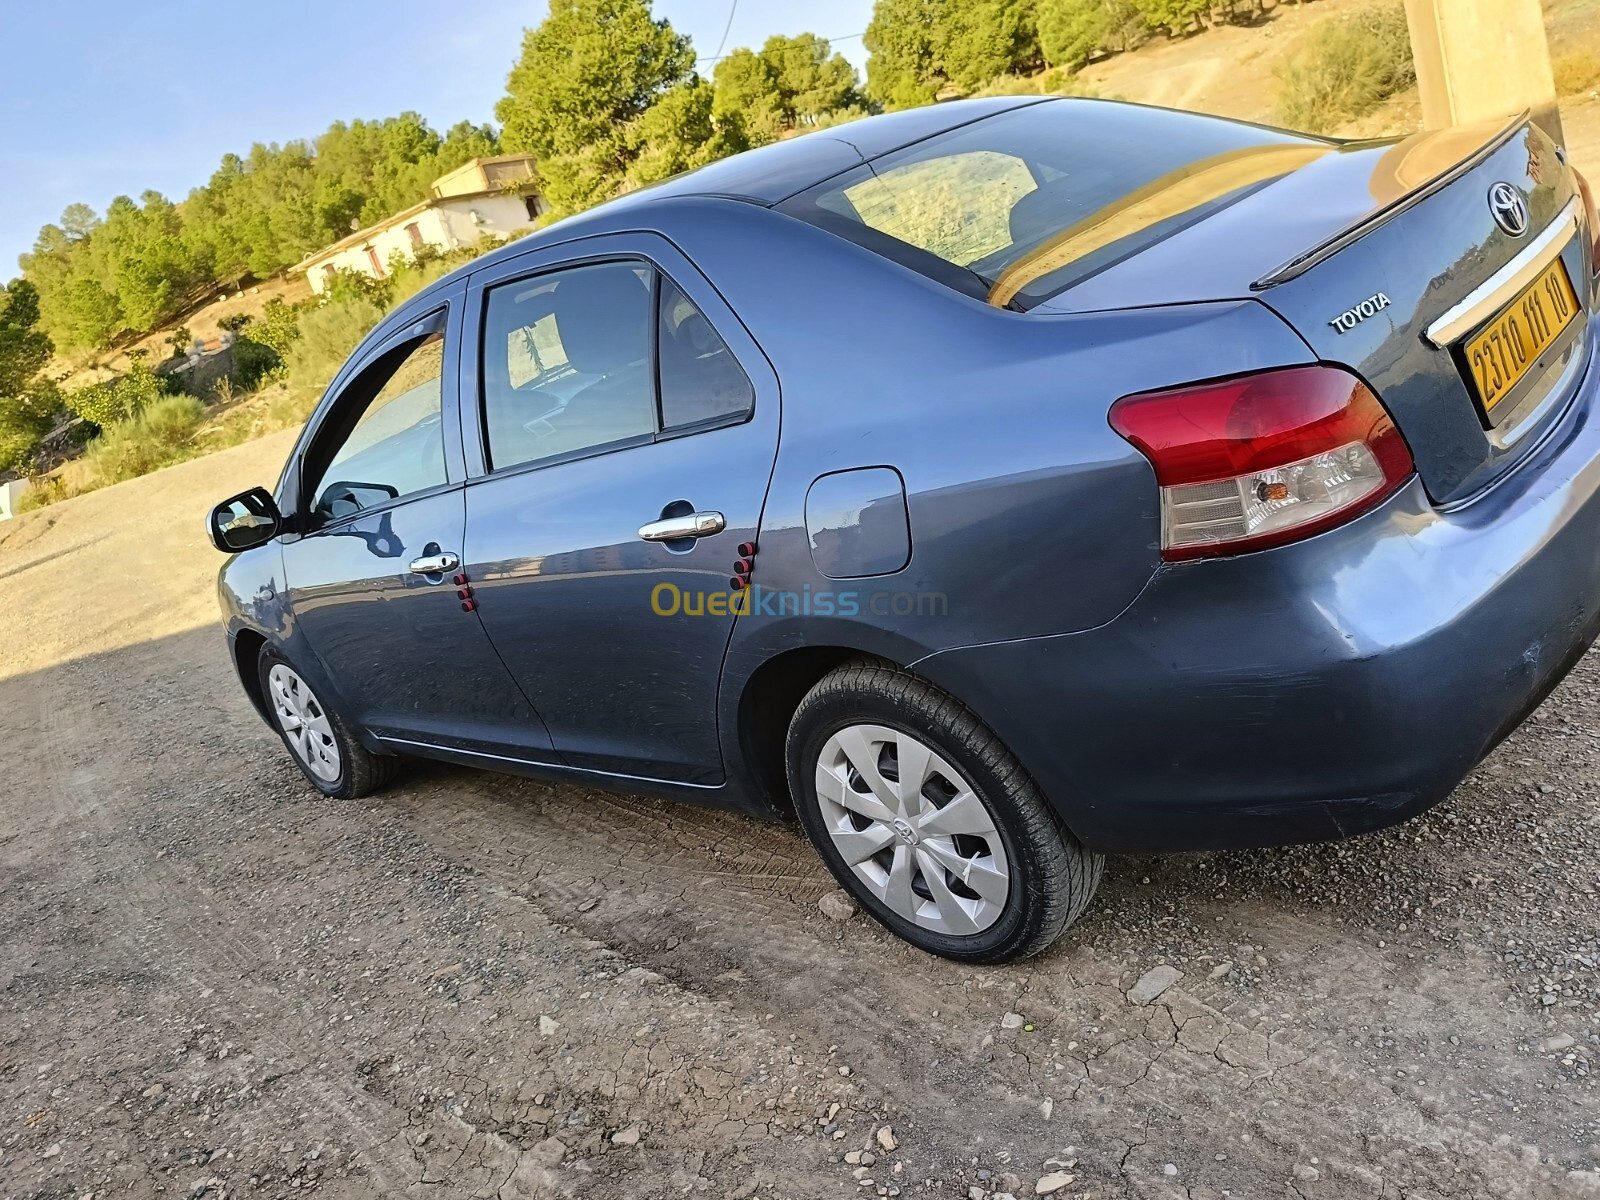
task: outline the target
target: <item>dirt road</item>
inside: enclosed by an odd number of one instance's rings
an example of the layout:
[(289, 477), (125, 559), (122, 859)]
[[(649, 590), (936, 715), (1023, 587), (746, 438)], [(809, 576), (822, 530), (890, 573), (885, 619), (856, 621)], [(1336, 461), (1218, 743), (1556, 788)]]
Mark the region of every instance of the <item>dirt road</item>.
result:
[[(838, 925), (817, 911), (828, 881), (798, 832), (727, 815), (447, 768), (419, 767), (367, 802), (325, 803), (305, 788), (232, 679), (215, 622), (215, 554), (200, 538), (205, 502), (274, 475), (288, 443), (278, 436), (0, 525), (0, 728), (7, 757), (0, 792), (0, 1193), (7, 1197), (286, 1196), (312, 1188), (337, 1196), (779, 1197), (1032, 1195), (1042, 1175), (1072, 1176), (1056, 1195), (1080, 1197), (1509, 1197), (1600, 1194), (1600, 1112), (1591, 1065), (1600, 1055), (1599, 659), (1595, 655), (1445, 807), (1399, 830), (1332, 848), (1113, 860), (1094, 912), (1051, 953), (1012, 969), (970, 970), (916, 953), (860, 917)], [(1136, 1004), (1125, 993), (1161, 963), (1182, 974), (1154, 1003)]]

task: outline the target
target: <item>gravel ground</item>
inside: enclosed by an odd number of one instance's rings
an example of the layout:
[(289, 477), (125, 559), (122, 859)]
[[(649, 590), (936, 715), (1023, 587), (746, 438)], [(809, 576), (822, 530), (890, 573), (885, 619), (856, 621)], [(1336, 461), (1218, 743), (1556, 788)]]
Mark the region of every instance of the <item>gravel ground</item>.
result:
[(864, 920), (823, 914), (830, 883), (797, 831), (725, 814), (424, 764), (361, 803), (325, 803), (308, 790), (247, 704), (225, 659), (210, 582), (220, 560), (199, 537), (203, 503), (274, 475), (288, 442), (277, 436), (0, 525), (0, 725), (9, 756), (0, 809), (0, 1194), (10, 1197), (210, 1196), (746, 1196), (1069, 1197), (1523, 1197), (1600, 1195), (1600, 929), (1599, 658), (1591, 654), (1533, 718), (1436, 812), (1390, 832), (1328, 847), (1113, 860), (1093, 912), (1052, 951), (1020, 966), (975, 971), (921, 955)]

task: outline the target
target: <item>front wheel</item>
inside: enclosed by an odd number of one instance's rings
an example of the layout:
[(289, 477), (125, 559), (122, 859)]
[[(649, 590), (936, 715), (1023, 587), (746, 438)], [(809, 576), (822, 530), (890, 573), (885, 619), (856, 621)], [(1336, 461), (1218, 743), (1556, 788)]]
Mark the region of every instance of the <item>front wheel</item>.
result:
[(272, 646), (262, 648), (258, 668), (262, 693), (266, 698), (275, 726), (295, 762), (311, 784), (328, 797), (350, 799), (370, 794), (389, 781), (398, 769), (398, 759), (371, 754), (336, 713), (326, 707), (301, 674)]
[(1027, 773), (991, 730), (955, 699), (914, 676), (885, 665), (865, 663), (843, 666), (822, 679), (802, 701), (791, 722), (787, 745), (789, 782), (800, 820), (831, 873), (881, 923), (919, 948), (956, 960), (990, 964), (1022, 959), (1047, 948), (1085, 910), (1099, 883), (1105, 861), (1066, 830)]

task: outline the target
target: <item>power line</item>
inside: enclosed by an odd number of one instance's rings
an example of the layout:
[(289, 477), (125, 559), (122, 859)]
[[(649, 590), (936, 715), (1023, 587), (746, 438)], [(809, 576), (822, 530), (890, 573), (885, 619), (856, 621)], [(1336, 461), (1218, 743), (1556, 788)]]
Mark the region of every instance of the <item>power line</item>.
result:
[[(830, 48), (837, 43), (857, 39), (864, 36), (865, 31), (856, 33), (821, 39), (829, 44)], [(695, 60), (697, 64), (715, 62), (731, 57), (731, 54), (719, 54), (712, 56), (700, 56)], [(723, 41), (725, 42), (727, 34), (725, 30)], [(719, 51), (723, 48), (719, 42)]]
[(731, 0), (729, 15), (725, 24), (724, 30), (713, 57), (713, 61), (721, 55), (730, 31), (737, 9), (738, 0)]

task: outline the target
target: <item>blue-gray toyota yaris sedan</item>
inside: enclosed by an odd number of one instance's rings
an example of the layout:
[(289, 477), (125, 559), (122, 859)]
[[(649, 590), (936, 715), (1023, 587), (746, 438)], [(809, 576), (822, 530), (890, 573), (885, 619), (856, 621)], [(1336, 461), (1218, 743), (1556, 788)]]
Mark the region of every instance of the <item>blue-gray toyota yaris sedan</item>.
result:
[(370, 335), (327, 389), (274, 492), (245, 492), (212, 512), (227, 635), (242, 684), (316, 788), (338, 798), (369, 792), (408, 754), (798, 817), (832, 873), (881, 922), (920, 947), (977, 962), (1036, 953), (1085, 909), (1107, 852), (1253, 846), (1343, 837), (1403, 820), (1443, 798), (1553, 687), (1595, 636), (1600, 615), (1600, 444), (1593, 351), (1595, 211), (1561, 148), (1525, 120), (1383, 142), (1339, 143), (1195, 115), (1107, 102), (1007, 98), (953, 104), (865, 120), (742, 155), (614, 202), (482, 257), (404, 304)]

